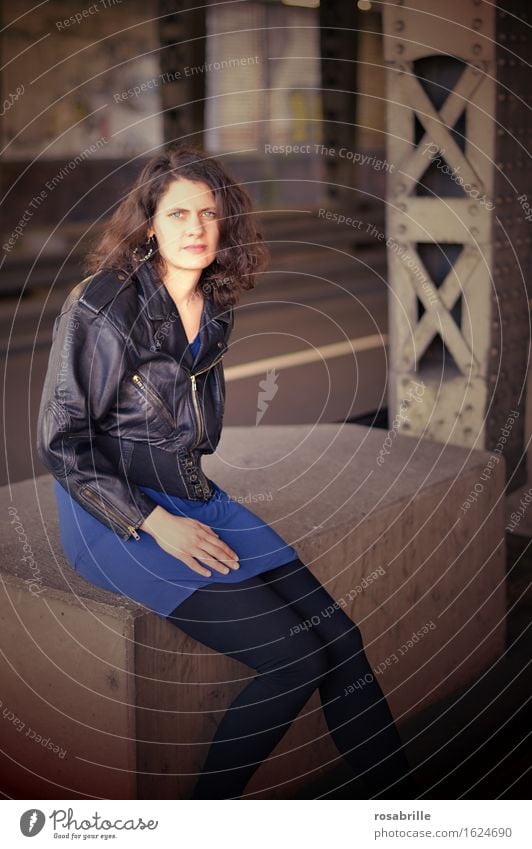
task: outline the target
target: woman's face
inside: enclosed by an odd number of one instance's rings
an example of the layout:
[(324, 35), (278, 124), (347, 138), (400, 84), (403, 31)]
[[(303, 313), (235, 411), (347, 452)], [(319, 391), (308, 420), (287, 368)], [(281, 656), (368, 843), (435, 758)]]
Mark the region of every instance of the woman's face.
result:
[(153, 219), (152, 226), (147, 232), (148, 238), (155, 233), (161, 257), (165, 260), (169, 271), (181, 269), (202, 271), (215, 259), (219, 237), (219, 223), (214, 195), (207, 184), (177, 177), (167, 188), (159, 200)]

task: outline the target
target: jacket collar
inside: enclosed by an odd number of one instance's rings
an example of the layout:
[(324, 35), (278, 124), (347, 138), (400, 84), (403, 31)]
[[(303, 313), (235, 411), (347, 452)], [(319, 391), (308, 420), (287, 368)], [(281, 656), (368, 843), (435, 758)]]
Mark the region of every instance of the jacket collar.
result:
[[(151, 262), (147, 259), (139, 267), (136, 272), (142, 291), (147, 315), (150, 319), (157, 320), (167, 319), (169, 314), (176, 309), (173, 301), (163, 282), (159, 278)], [(230, 310), (219, 310), (212, 297), (205, 297), (204, 312), (205, 324), (214, 319), (226, 323), (230, 323)]]
[(146, 259), (136, 272), (142, 291), (146, 313), (151, 320), (166, 320), (173, 314), (178, 319), (170, 323), (167, 331), (163, 336), (162, 349), (171, 351), (174, 356), (179, 352), (181, 359), (190, 370), (204, 367), (208, 361), (213, 360), (228, 347), (225, 342), (226, 326), (231, 320), (230, 310), (222, 308), (219, 310), (212, 297), (205, 296), (199, 331), (200, 344), (196, 357), (193, 357), (179, 313), (172, 298), (150, 262)]

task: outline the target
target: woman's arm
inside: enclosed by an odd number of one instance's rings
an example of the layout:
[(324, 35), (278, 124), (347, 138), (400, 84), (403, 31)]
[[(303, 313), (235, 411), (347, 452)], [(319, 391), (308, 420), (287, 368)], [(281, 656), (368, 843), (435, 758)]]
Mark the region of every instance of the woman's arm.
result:
[(39, 412), (37, 428), (37, 450), (40, 459), (59, 482), (83, 508), (119, 534), (123, 539), (140, 538), (137, 530), (158, 505), (138, 487), (120, 476), (114, 465), (93, 443), (94, 424), (104, 418), (117, 399), (120, 382), (127, 367), (126, 351), (127, 341), (104, 313), (94, 313), (76, 301), (55, 319), (53, 338)]

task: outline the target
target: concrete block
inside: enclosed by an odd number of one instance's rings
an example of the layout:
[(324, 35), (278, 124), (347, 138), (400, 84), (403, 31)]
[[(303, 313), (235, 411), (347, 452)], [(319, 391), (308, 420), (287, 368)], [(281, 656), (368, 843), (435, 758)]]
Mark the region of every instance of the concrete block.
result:
[[(216, 453), (203, 459), (205, 473), (280, 532), (361, 629), (369, 657), (398, 723), (469, 682), (505, 650), (504, 459), (488, 464), (491, 454), (402, 436), (388, 437), (385, 431), (353, 425), (226, 427)], [(2, 488), (0, 623), (2, 635), (0, 712), (1, 788), (15, 798), (188, 798), (219, 719), (252, 674), (250, 668), (199, 643), (135, 602), (87, 583), (69, 565), (61, 550), (51, 475)], [(251, 798), (289, 798), (300, 788), (340, 762), (340, 755), (329, 735), (316, 691), (267, 761), (260, 767), (247, 788)]]

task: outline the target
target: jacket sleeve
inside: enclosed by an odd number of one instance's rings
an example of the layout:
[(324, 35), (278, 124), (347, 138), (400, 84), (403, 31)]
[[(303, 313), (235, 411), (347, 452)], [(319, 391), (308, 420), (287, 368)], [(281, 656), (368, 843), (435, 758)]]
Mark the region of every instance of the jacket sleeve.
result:
[(92, 438), (96, 426), (117, 401), (119, 385), (127, 367), (127, 341), (103, 313), (93, 313), (77, 301), (55, 319), (52, 343), (38, 416), (36, 445), (39, 458), (63, 487), (86, 510), (125, 539), (140, 537), (136, 530), (158, 505), (140, 489), (121, 476), (113, 463), (96, 447)]

